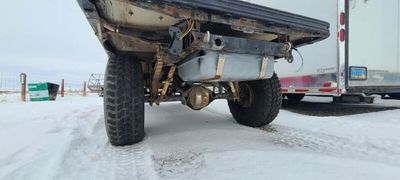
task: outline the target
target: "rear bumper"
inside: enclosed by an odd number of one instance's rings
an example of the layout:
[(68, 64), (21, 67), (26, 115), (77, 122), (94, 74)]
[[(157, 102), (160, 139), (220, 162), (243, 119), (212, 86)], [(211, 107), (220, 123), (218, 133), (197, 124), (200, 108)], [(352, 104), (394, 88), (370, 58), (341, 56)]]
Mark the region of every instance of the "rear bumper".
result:
[(259, 34), (274, 34), (290, 42), (296, 47), (313, 43), (329, 37), (329, 23), (311, 18), (306, 17), (238, 0), (193, 0), (189, 1), (183, 0), (138, 0), (134, 1), (128, 0), (98, 0), (94, 1), (88, 0), (77, 0), (85, 13), (94, 30), (97, 32), (96, 23), (101, 22), (108, 23), (115, 26), (120, 27), (132, 28), (138, 30), (149, 31), (166, 30), (177, 23), (190, 19), (205, 22), (210, 22), (228, 27), (238, 31), (249, 32), (256, 32)]
[[(208, 12), (212, 11), (216, 14), (220, 14), (226, 17), (233, 18), (247, 18), (261, 21), (261, 22), (270, 24), (272, 26), (288, 27), (296, 29), (303, 30), (317, 34), (320, 34), (324, 36), (329, 36), (329, 23), (315, 19), (286, 12), (250, 3), (238, 0), (189, 0), (191, 1), (183, 0), (157, 0), (152, 2), (160, 5), (161, 6), (170, 5), (174, 6), (189, 7), (198, 9), (202, 9)], [(139, 0), (142, 2), (147, 2), (144, 0)]]
[(241, 0), (193, 0), (189, 1), (185, 0), (154, 0), (150, 2), (146, 0), (138, 0), (136, 6), (138, 6), (152, 10), (172, 16), (176, 18), (187, 18), (223, 24), (230, 26), (234, 29), (245, 31), (269, 32), (275, 34), (287, 35), (289, 37), (289, 41), (296, 47), (297, 47), (323, 40), (329, 37), (329, 23), (319, 20), (295, 14), (274, 9), (267, 7), (245, 2)]

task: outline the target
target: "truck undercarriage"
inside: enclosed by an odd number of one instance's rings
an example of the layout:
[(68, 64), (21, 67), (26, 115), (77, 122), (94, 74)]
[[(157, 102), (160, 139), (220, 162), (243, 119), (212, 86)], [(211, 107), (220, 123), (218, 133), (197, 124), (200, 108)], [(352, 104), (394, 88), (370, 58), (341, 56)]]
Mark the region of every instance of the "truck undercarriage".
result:
[[(200, 110), (216, 99), (226, 99), (234, 117), (239, 123), (254, 127), (262, 126), (269, 123), (275, 118), (279, 111), (281, 100), (279, 80), (274, 73), (274, 64), (277, 59), (285, 59), (289, 62), (293, 61), (292, 50), (297, 47), (325, 39), (329, 36), (329, 24), (321, 21), (276, 10), (240, 1), (226, 0), (191, 1), (175, 0), (78, 0), (98, 38), (103, 45), (110, 57), (105, 76), (105, 90), (104, 95), (105, 115), (107, 130), (111, 143), (115, 145), (126, 145), (141, 141), (144, 135), (144, 120), (143, 103), (147, 101), (151, 105), (167, 101), (180, 101), (195, 110)], [(128, 126), (132, 126), (126, 131), (121, 131)]]

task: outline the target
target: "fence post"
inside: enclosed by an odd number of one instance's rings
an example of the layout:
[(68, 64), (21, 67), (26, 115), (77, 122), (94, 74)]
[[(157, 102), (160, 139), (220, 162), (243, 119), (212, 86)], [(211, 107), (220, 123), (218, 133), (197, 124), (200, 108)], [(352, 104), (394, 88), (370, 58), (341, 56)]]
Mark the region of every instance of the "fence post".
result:
[(26, 100), (26, 89), (27, 75), (25, 73), (21, 73), (20, 75), (21, 89), (21, 100), (25, 102)]
[(84, 81), (83, 94), (83, 96), (87, 96), (87, 93), (86, 90), (87, 92), (86, 87), (86, 81)]
[(61, 92), (60, 92), (62, 99), (64, 96), (64, 90), (65, 92), (64, 85), (64, 79), (62, 79), (61, 82)]

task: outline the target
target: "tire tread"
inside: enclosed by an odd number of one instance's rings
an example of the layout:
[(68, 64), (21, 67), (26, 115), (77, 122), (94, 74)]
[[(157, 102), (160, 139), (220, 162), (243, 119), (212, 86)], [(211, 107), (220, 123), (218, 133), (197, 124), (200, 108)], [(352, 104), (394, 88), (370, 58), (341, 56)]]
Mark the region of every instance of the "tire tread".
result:
[(282, 99), (280, 83), (279, 79), (275, 73), (274, 73), (273, 77), (269, 79), (263, 80), (244, 82), (249, 84), (253, 88), (255, 95), (254, 101), (251, 107), (246, 108), (240, 107), (239, 103), (229, 100), (228, 103), (231, 113), (238, 123), (248, 126), (253, 127), (261, 127), (271, 123), (275, 119), (279, 113), (282, 103)]
[(109, 140), (112, 145), (119, 146), (130, 145), (142, 141), (144, 137), (144, 83), (142, 69), (140, 62), (125, 56), (116, 56), (118, 55), (109, 58), (106, 70), (105, 76), (104, 107), (105, 125)]

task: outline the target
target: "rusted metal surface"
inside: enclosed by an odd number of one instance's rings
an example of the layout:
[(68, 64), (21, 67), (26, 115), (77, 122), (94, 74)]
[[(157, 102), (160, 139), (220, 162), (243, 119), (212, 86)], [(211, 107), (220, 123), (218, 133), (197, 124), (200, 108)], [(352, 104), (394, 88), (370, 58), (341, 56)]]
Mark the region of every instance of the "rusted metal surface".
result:
[(193, 49), (213, 50), (218, 51), (238, 53), (247, 54), (265, 54), (279, 58), (280, 57), (287, 57), (291, 56), (291, 46), (287, 43), (281, 43), (264, 41), (248, 39), (245, 38), (235, 37), (217, 35), (207, 34), (209, 33), (192, 32), (193, 39), (194, 39), (192, 43)]
[(233, 96), (233, 100), (237, 101), (240, 100), (239, 93), (239, 87), (238, 82), (229, 82), (230, 89)]
[(188, 92), (188, 96), (187, 94), (188, 99), (187, 100), (188, 106), (194, 110), (200, 110), (207, 106), (211, 102), (210, 95), (210, 90), (202, 86), (193, 86)]
[(108, 32), (108, 33), (110, 37), (110, 41), (114, 47), (120, 51), (124, 52), (143, 53), (155, 53), (156, 51), (156, 43), (152, 43), (144, 40), (137, 37), (125, 35), (118, 33), (112, 32)]
[(172, 82), (173, 78), (174, 75), (176, 70), (176, 66), (174, 65), (170, 67), (170, 69), (168, 73), (167, 80), (165, 80), (161, 94), (161, 99), (163, 99), (166, 94), (171, 82)]
[(172, 63), (176, 63), (188, 56), (199, 51), (208, 50), (224, 52), (228, 52), (244, 54), (252, 54), (273, 56), (276, 58), (283, 58), (288, 59), (292, 58), (291, 46), (290, 43), (283, 43), (254, 40), (243, 38), (217, 35), (213, 35), (209, 33), (203, 33), (192, 31), (191, 36), (191, 44), (187, 47), (175, 47), (178, 45), (182, 46), (183, 43), (177, 44), (172, 44), (171, 47), (173, 47), (175, 51), (180, 50), (182, 51), (175, 53), (178, 55), (165, 54), (165, 62)]
[(96, 0), (97, 9), (101, 12), (100, 14), (103, 18), (112, 23), (130, 27), (140, 27), (145, 30), (162, 30), (168, 29), (168, 27), (179, 22), (180, 19), (171, 16), (164, 13), (155, 11), (138, 5), (137, 3), (131, 2), (127, 0)]
[(157, 46), (156, 49), (157, 50), (156, 57), (155, 66), (154, 64), (153, 71), (151, 80), (150, 91), (150, 103), (151, 103), (155, 102), (157, 103), (157, 106), (160, 103), (155, 101), (158, 101), (156, 100), (159, 99), (160, 80), (163, 66), (164, 65), (162, 57), (163, 57), (162, 54), (160, 46)]
[[(189, 5), (192, 4), (203, 4), (199, 1), (188, 2), (180, 1), (160, 1), (150, 2), (142, 0), (102, 0), (94, 1), (95, 5), (87, 0), (78, 0), (81, 6), (95, 30), (99, 39), (110, 42), (114, 49), (120, 52), (129, 52), (137, 54), (146, 53), (155, 53), (154, 45), (152, 41), (156, 44), (158, 39), (151, 39), (151, 37), (159, 37), (158, 32), (167, 31), (169, 27), (185, 21), (196, 21), (195, 28), (200, 29), (201, 26), (207, 22), (215, 24), (224, 25), (229, 29), (221, 29), (221, 33), (227, 30), (231, 31), (233, 30), (242, 34), (236, 37), (242, 37), (248, 39), (267, 41), (271, 41), (276, 39), (283, 34), (289, 37), (286, 41), (293, 41), (295, 46), (304, 42), (302, 41), (312, 42), (320, 39), (326, 35), (295, 28), (290, 28), (277, 25), (273, 23), (270, 24), (256, 19), (242, 17), (238, 17), (227, 14), (223, 14), (208, 10), (205, 8), (196, 8)], [(187, 52), (178, 55), (165, 58), (167, 62), (176, 62), (187, 56)], [(153, 34), (140, 34), (146, 31), (156, 32)], [(123, 26), (127, 31), (123, 31), (116, 29)], [(202, 3), (206, 4), (215, 3), (212, 1)], [(233, 0), (231, 4), (240, 3)], [(186, 6), (181, 6), (178, 4), (189, 4)]]
[(315, 38), (315, 40), (320, 39), (326, 35), (295, 28), (280, 27), (272, 25), (267, 24), (258, 20), (247, 18), (235, 18), (224, 16), (220, 14), (216, 14), (202, 10), (181, 6), (174, 6), (169, 4), (157, 5), (158, 4), (150, 5), (147, 3), (133, 2), (131, 1), (130, 3), (136, 6), (140, 6), (144, 8), (165, 14), (182, 20), (187, 19), (192, 19), (203, 22), (211, 22), (220, 24), (224, 24), (230, 26), (234, 29), (245, 32), (254, 32), (268, 34), (268, 33), (275, 34), (289, 34), (291, 38), (290, 41), (296, 41), (308, 37)]

